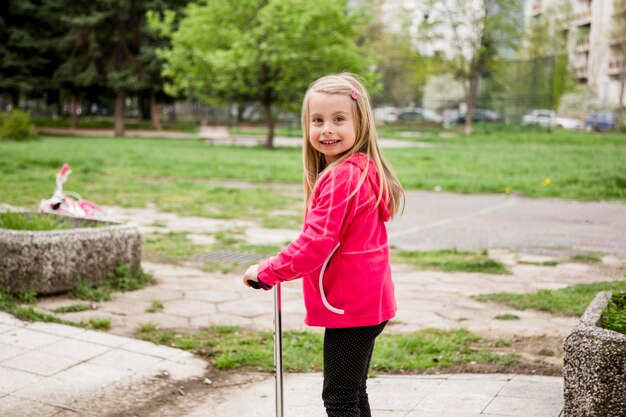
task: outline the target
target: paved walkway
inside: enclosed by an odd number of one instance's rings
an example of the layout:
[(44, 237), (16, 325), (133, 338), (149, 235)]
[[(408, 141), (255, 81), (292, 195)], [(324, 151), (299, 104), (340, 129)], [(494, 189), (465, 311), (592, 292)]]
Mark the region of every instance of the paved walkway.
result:
[[(497, 249), (490, 253), (513, 270), (510, 276), (416, 271), (394, 265), (400, 313), (390, 331), (407, 331), (430, 327), (465, 327), (475, 331), (500, 331), (504, 334), (545, 333), (561, 338), (577, 321), (530, 311), (516, 312), (521, 321), (484, 320), (510, 310), (500, 306), (474, 302), (467, 296), (496, 290), (524, 292), (542, 288), (559, 288), (574, 283), (623, 278), (623, 262), (625, 205), (619, 204), (528, 200), (502, 196), (466, 196), (417, 192), (409, 194), (410, 207), (422, 207), (390, 225), (391, 242), (405, 248), (434, 240), (440, 246), (506, 248), (547, 249), (541, 257), (518, 250)], [(110, 334), (47, 323), (26, 324), (0, 312), (0, 415), (46, 417), (103, 415), (143, 402), (189, 378), (204, 379), (205, 362), (181, 351)], [(194, 267), (144, 263), (144, 269), (154, 273), (159, 284), (136, 292), (125, 293), (91, 311), (64, 317), (71, 320), (110, 315), (115, 333), (130, 334), (139, 322), (154, 321), (163, 326), (194, 328), (216, 323), (271, 328), (271, 295), (242, 288), (238, 274), (218, 275)], [(435, 417), (474, 417), (480, 415), (507, 417), (557, 417), (562, 407), (562, 378), (515, 375), (460, 375), (438, 376), (385, 376), (370, 380), (374, 416)], [(268, 375), (245, 375), (247, 381), (231, 386), (208, 385), (196, 396), (181, 396), (141, 416), (270, 416), (273, 412), (273, 381)], [(319, 397), (321, 376), (315, 375), (286, 375), (286, 416), (323, 416)], [(525, 264), (581, 250), (605, 250), (604, 264), (596, 266), (565, 262), (551, 268)], [(284, 292), (284, 328), (302, 327), (302, 302), (298, 283), (288, 283)], [(209, 232), (229, 224), (203, 223), (197, 219), (178, 219), (174, 216), (167, 220), (180, 229)], [(37, 306), (51, 309), (69, 302), (60, 298), (49, 298)], [(153, 299), (163, 300), (165, 309), (160, 313), (144, 312)], [(482, 235), (491, 236), (488, 242), (478, 239)], [(533, 245), (540, 238), (544, 243)]]
[(128, 404), (172, 386), (177, 381), (203, 377), (206, 366), (205, 362), (184, 351), (137, 340), (75, 327), (50, 323), (26, 323), (0, 311), (0, 416), (29, 417), (103, 416), (103, 410), (112, 410), (124, 403)]
[[(184, 398), (184, 392), (176, 383), (191, 378), (204, 379), (205, 363), (184, 351), (113, 335), (62, 325), (46, 323), (26, 324), (5, 313), (0, 313), (0, 415), (18, 417), (104, 416), (124, 410), (133, 415), (132, 405), (142, 405), (142, 400), (168, 390), (179, 390), (181, 398), (163, 403), (155, 410), (143, 412), (143, 416), (228, 417), (236, 416), (263, 417), (274, 415), (274, 382), (271, 376), (257, 374), (233, 386), (215, 387), (207, 384), (205, 390), (188, 399)], [(370, 379), (369, 386), (373, 415), (380, 417), (472, 417), (481, 415), (496, 417), (558, 417), (562, 407), (562, 378), (493, 374), (485, 375), (461, 374), (424, 376), (381, 376)], [(284, 381), (286, 416), (311, 417), (325, 415), (320, 398), (322, 379), (321, 374), (287, 374)]]
[[(376, 417), (477, 417), (481, 416), (502, 417), (559, 417), (562, 407), (562, 378), (551, 377), (493, 374), (486, 375), (468, 374), (458, 375), (382, 376), (369, 379), (368, 386), (372, 415)], [(266, 378), (229, 389), (227, 395), (207, 395), (177, 416), (190, 417), (230, 417), (234, 416), (257, 417), (271, 417), (275, 413), (273, 377)], [(322, 376), (318, 374), (289, 374), (284, 381), (284, 415), (290, 417), (319, 417), (325, 415), (320, 395), (322, 388)], [(170, 416), (167, 411), (155, 415)]]

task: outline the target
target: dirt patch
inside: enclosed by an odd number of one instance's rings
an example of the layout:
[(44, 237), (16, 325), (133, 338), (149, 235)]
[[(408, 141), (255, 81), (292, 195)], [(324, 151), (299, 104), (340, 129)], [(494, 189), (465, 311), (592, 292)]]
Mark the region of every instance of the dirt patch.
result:
[(218, 401), (222, 398), (226, 399), (228, 391), (233, 388), (264, 380), (272, 376), (268, 374), (254, 373), (239, 374), (230, 372), (220, 372), (207, 375), (209, 384), (203, 380), (190, 380), (168, 385), (150, 397), (139, 401), (134, 401), (132, 406), (119, 410), (110, 410), (101, 415), (108, 417), (145, 417), (149, 416), (178, 417), (198, 407), (206, 396), (210, 395)]

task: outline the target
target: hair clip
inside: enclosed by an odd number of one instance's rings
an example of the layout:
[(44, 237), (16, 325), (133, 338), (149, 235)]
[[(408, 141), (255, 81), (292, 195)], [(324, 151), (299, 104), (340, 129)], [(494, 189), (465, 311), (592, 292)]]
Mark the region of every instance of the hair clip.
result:
[(352, 90), (352, 91), (350, 95), (353, 100), (357, 100), (357, 94), (355, 90)]

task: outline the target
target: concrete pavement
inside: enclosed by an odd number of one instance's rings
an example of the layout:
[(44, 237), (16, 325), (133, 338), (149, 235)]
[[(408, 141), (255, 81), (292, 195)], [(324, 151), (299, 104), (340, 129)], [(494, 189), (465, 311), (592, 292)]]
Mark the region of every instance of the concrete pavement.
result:
[[(544, 288), (558, 288), (575, 283), (623, 278), (625, 204), (593, 203), (524, 199), (513, 196), (467, 196), (442, 193), (410, 192), (408, 207), (417, 207), (389, 226), (392, 244), (405, 249), (423, 248), (427, 245), (463, 248), (518, 248), (511, 252), (501, 249), (489, 253), (513, 269), (511, 276), (415, 271), (394, 267), (400, 310), (397, 325), (389, 327), (390, 331), (409, 331), (427, 327), (465, 327), (475, 331), (500, 331), (518, 334), (540, 329), (557, 337), (567, 333), (576, 320), (529, 311), (515, 312), (521, 319), (512, 323), (493, 320), (493, 315), (511, 311), (501, 306), (473, 302), (468, 295), (496, 290), (523, 292)], [(187, 379), (204, 377), (206, 363), (184, 352), (110, 334), (47, 323), (26, 324), (0, 312), (0, 415), (44, 417), (108, 415), (143, 402)], [(99, 304), (96, 310), (65, 315), (66, 320), (110, 316), (115, 333), (130, 334), (139, 322), (154, 321), (164, 327), (196, 328), (212, 324), (236, 324), (271, 328), (271, 299), (268, 294), (243, 289), (238, 276), (209, 273), (193, 267), (144, 263), (144, 268), (154, 273), (159, 284), (139, 291), (120, 294), (112, 302)], [(480, 415), (507, 417), (558, 416), (562, 407), (562, 378), (514, 375), (457, 375), (439, 376), (384, 376), (370, 380), (374, 416), (435, 417), (474, 417)], [(272, 377), (263, 374), (233, 386), (208, 386), (192, 401), (189, 395), (173, 400), (140, 416), (270, 416), (273, 412)], [(286, 375), (286, 416), (324, 415), (320, 399), (321, 375)], [(584, 250), (601, 250), (608, 254), (600, 266), (564, 262), (553, 268), (531, 264), (547, 260), (530, 256), (534, 252), (556, 256)], [(285, 328), (303, 326), (299, 283), (290, 283), (284, 290)], [(76, 302), (55, 297), (40, 302), (37, 308), (49, 309)], [(144, 311), (154, 298), (164, 301), (164, 311), (151, 315)], [(196, 232), (203, 223), (195, 218), (191, 224)], [(181, 227), (174, 215), (168, 222)], [(218, 226), (207, 224), (207, 232)]]
[[(180, 399), (162, 403), (158, 408), (135, 413), (132, 406), (142, 404), (142, 399), (176, 388), (178, 382), (192, 378), (200, 380), (204, 378), (206, 363), (184, 351), (118, 336), (50, 323), (24, 323), (5, 313), (0, 313), (0, 415), (16, 417), (55, 417), (120, 415), (209, 417), (266, 417), (274, 414), (274, 382), (271, 376), (258, 374), (242, 383), (220, 387), (206, 385), (206, 389), (187, 400), (182, 389)], [(562, 408), (562, 378), (497, 374), (477, 375), (471, 374), (447, 375), (381, 376), (369, 379), (369, 388), (373, 415), (383, 417), (558, 417)], [(309, 417), (325, 415), (320, 397), (322, 380), (321, 374), (287, 374), (285, 378), (285, 414), (289, 416)]]
[(508, 249), (520, 252), (549, 255), (560, 255), (591, 251), (599, 251), (626, 259), (626, 204), (617, 202), (586, 202), (557, 199), (534, 199), (513, 195), (500, 194), (474, 195), (443, 192), (411, 191), (406, 193), (406, 207), (404, 215), (397, 217), (388, 227), (390, 244), (406, 250), (424, 250), (456, 247), (463, 250)]
[(22, 417), (101, 416), (123, 404), (139, 400), (139, 395), (146, 396), (171, 386), (177, 381), (204, 377), (206, 362), (185, 351), (142, 341), (65, 325), (50, 323), (29, 323), (23, 322), (6, 313), (0, 312), (0, 416)]

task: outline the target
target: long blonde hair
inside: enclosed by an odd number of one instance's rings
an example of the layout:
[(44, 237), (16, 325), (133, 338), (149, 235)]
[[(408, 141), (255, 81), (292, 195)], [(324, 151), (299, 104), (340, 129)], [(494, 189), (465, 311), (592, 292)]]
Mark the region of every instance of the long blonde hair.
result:
[[(328, 171), (355, 153), (360, 152), (366, 154), (376, 167), (379, 180), (379, 193), (376, 206), (383, 199), (388, 202), (388, 206), (391, 218), (399, 211), (404, 199), (404, 192), (402, 186), (384, 160), (379, 148), (377, 134), (370, 97), (362, 83), (353, 74), (345, 73), (331, 74), (320, 78), (311, 84), (304, 97), (301, 115), (304, 140), (303, 149), (304, 183), (305, 203), (309, 204), (316, 181)], [(356, 100), (352, 100), (352, 112), (356, 131), (354, 145), (339, 158), (327, 165), (323, 154), (313, 148), (310, 142), (309, 128), (311, 122), (308, 102), (313, 93), (356, 95)], [(367, 170), (364, 171), (352, 196), (356, 193), (367, 177)]]

